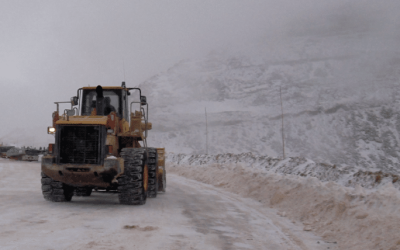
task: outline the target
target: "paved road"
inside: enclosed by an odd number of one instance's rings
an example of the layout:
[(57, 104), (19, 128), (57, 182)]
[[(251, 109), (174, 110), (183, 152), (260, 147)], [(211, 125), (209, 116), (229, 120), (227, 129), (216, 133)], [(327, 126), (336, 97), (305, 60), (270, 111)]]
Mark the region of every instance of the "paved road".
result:
[(91, 197), (73, 197), (72, 202), (62, 203), (47, 202), (42, 197), (40, 183), (40, 164), (0, 159), (0, 249), (115, 249), (119, 250), (128, 249), (282, 249), (328, 249), (329, 245), (311, 233), (303, 231), (299, 223), (294, 224), (284, 217), (277, 216), (275, 210), (266, 207), (261, 203), (232, 194), (211, 186), (171, 174), (167, 176), (168, 180), (167, 193), (161, 194), (155, 199), (149, 199), (144, 206), (128, 206), (118, 204), (117, 193), (93, 192)]

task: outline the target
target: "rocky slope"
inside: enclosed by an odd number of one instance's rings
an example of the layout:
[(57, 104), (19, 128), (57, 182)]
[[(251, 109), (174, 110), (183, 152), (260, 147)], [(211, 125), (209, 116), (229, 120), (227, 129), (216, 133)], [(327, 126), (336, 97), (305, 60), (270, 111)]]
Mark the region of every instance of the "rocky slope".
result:
[(149, 145), (166, 147), (168, 151), (191, 154), (203, 154), (206, 150), (205, 107), (208, 114), (208, 149), (210, 154), (252, 152), (263, 155), (282, 156), (280, 90), (282, 94), (284, 114), (284, 127), (286, 156), (307, 157), (317, 161), (354, 166), (360, 166), (369, 171), (381, 170), (397, 174), (400, 131), (399, 97), (400, 69), (400, 49), (393, 45), (400, 40), (400, 31), (387, 34), (377, 32), (373, 25), (364, 25), (362, 18), (356, 16), (352, 26), (344, 26), (328, 24), (317, 27), (312, 26), (307, 29), (300, 29), (281, 38), (278, 43), (257, 45), (251, 53), (234, 55), (227, 53), (214, 51), (204, 58), (195, 60), (184, 60), (140, 85), (147, 96), (150, 107), (150, 119), (153, 123)]

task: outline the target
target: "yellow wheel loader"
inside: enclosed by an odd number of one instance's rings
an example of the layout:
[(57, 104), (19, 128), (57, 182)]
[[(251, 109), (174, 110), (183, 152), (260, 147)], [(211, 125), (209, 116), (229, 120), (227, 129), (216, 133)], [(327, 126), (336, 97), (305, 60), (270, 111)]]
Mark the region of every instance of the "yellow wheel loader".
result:
[[(55, 202), (70, 201), (74, 195), (81, 196), (89, 196), (93, 189), (99, 189), (114, 190), (118, 192), (120, 204), (139, 205), (144, 204), (147, 198), (155, 198), (158, 192), (165, 192), (166, 186), (166, 177), (164, 156), (165, 152), (164, 148), (152, 148), (147, 146), (147, 135), (153, 124), (148, 122), (149, 106), (145, 97), (139, 88), (128, 88), (123, 81), (122, 86), (104, 87), (85, 87), (78, 89), (77, 96), (72, 97), (70, 102), (55, 102), (57, 109), (53, 114), (53, 125), (48, 128), (48, 133), (55, 135), (55, 144), (49, 144), (48, 154), (42, 158), (41, 173), (42, 193), (46, 200)], [(60, 115), (59, 110), (59, 103), (71, 103), (71, 109), (67, 109)], [(135, 94), (136, 98), (129, 102), (128, 97)], [(132, 111), (133, 107), (139, 110)]]

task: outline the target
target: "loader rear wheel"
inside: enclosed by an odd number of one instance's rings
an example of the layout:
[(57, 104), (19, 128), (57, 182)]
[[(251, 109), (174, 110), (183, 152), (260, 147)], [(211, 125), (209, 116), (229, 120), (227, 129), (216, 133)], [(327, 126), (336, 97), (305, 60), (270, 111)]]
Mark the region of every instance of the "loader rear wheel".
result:
[(160, 166), (158, 167), (162, 169), (162, 174), (160, 174), (158, 178), (159, 178), (158, 181), (158, 191), (165, 192), (166, 192), (166, 170), (164, 166)]
[(158, 176), (157, 171), (158, 173), (158, 158), (157, 149), (155, 148), (148, 148), (148, 157), (149, 179), (149, 183), (148, 198), (155, 198), (157, 197), (158, 187)]
[(75, 193), (73, 193), (77, 196), (90, 196), (92, 192), (92, 187), (78, 187), (76, 188), (75, 189)]
[(119, 200), (121, 204), (132, 205), (142, 205), (146, 203), (147, 194), (148, 188), (148, 173), (147, 156), (145, 150), (142, 148), (125, 148), (121, 150), (121, 156), (124, 160), (124, 173), (118, 180)]
[(71, 201), (72, 197), (74, 193), (74, 187), (70, 186), (58, 181), (56, 181), (42, 173), (41, 174), (42, 192), (45, 200), (51, 201), (54, 202), (60, 202)]

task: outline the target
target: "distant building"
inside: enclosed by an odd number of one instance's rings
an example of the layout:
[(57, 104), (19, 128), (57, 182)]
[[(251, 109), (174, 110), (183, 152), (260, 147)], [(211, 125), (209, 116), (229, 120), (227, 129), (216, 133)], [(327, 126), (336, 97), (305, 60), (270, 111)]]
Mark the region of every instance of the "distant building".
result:
[(8, 151), (13, 148), (15, 147), (13, 146), (0, 146), (0, 157), (3, 158), (7, 158), (7, 151)]

